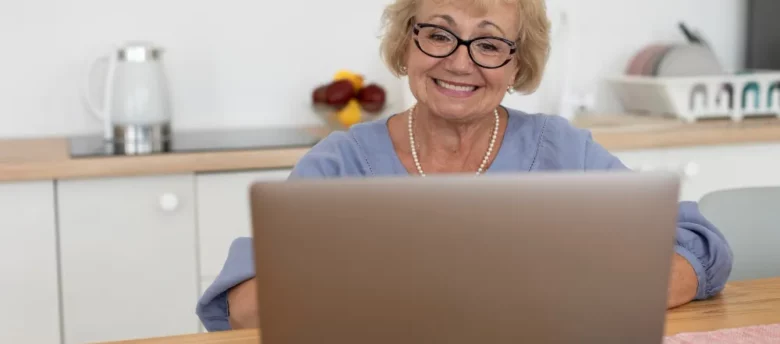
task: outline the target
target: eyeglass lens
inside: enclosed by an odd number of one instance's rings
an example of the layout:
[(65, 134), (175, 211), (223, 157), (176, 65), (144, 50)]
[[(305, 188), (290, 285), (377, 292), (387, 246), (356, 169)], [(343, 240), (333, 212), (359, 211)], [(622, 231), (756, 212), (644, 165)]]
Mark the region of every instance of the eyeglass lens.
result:
[[(506, 42), (498, 39), (490, 38), (483, 38), (471, 42), (469, 49), (472, 60), (479, 65), (487, 67), (496, 67), (504, 64), (510, 58), (512, 47)], [(458, 46), (458, 38), (448, 31), (435, 27), (420, 27), (417, 35), (417, 39), (420, 49), (427, 54), (437, 57), (445, 57), (451, 54)]]

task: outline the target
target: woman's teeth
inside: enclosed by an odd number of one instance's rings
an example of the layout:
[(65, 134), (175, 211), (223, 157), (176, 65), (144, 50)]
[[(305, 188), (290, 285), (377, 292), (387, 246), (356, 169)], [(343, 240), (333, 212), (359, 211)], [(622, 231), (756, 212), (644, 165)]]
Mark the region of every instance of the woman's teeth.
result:
[(444, 88), (456, 91), (467, 92), (471, 92), (476, 90), (478, 88), (475, 86), (462, 86), (450, 84), (441, 80), (435, 79), (434, 79), (437, 85)]

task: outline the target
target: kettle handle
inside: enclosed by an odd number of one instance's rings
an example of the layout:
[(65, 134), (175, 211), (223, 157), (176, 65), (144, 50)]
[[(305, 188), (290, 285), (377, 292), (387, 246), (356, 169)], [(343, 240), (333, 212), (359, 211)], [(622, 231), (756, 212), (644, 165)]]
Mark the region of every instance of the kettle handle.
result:
[[(83, 99), (90, 113), (99, 121), (106, 121), (109, 107), (110, 107), (112, 94), (111, 89), (111, 84), (113, 77), (115, 65), (115, 60), (107, 55), (101, 56), (93, 60), (89, 63), (85, 80), (83, 92)], [(104, 80), (104, 86), (103, 103), (101, 104), (98, 102), (94, 101), (91, 91), (91, 83), (90, 79), (98, 65), (106, 61), (108, 64), (107, 74)]]

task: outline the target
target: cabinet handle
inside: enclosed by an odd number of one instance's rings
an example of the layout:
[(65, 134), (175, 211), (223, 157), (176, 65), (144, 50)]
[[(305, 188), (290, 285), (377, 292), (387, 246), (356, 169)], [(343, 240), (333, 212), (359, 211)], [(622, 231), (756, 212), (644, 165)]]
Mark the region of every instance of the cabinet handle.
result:
[(179, 204), (179, 199), (175, 194), (171, 193), (165, 193), (160, 196), (160, 206), (163, 210), (168, 212), (173, 211), (177, 209)]

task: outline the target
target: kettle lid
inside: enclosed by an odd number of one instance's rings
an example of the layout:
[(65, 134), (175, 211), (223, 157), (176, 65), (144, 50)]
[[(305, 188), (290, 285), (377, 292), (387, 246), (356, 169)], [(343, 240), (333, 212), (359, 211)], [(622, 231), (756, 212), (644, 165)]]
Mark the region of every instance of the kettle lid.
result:
[(150, 42), (138, 41), (131, 41), (126, 43), (118, 49), (118, 58), (120, 61), (137, 62), (143, 62), (160, 59), (163, 52), (162, 48)]

